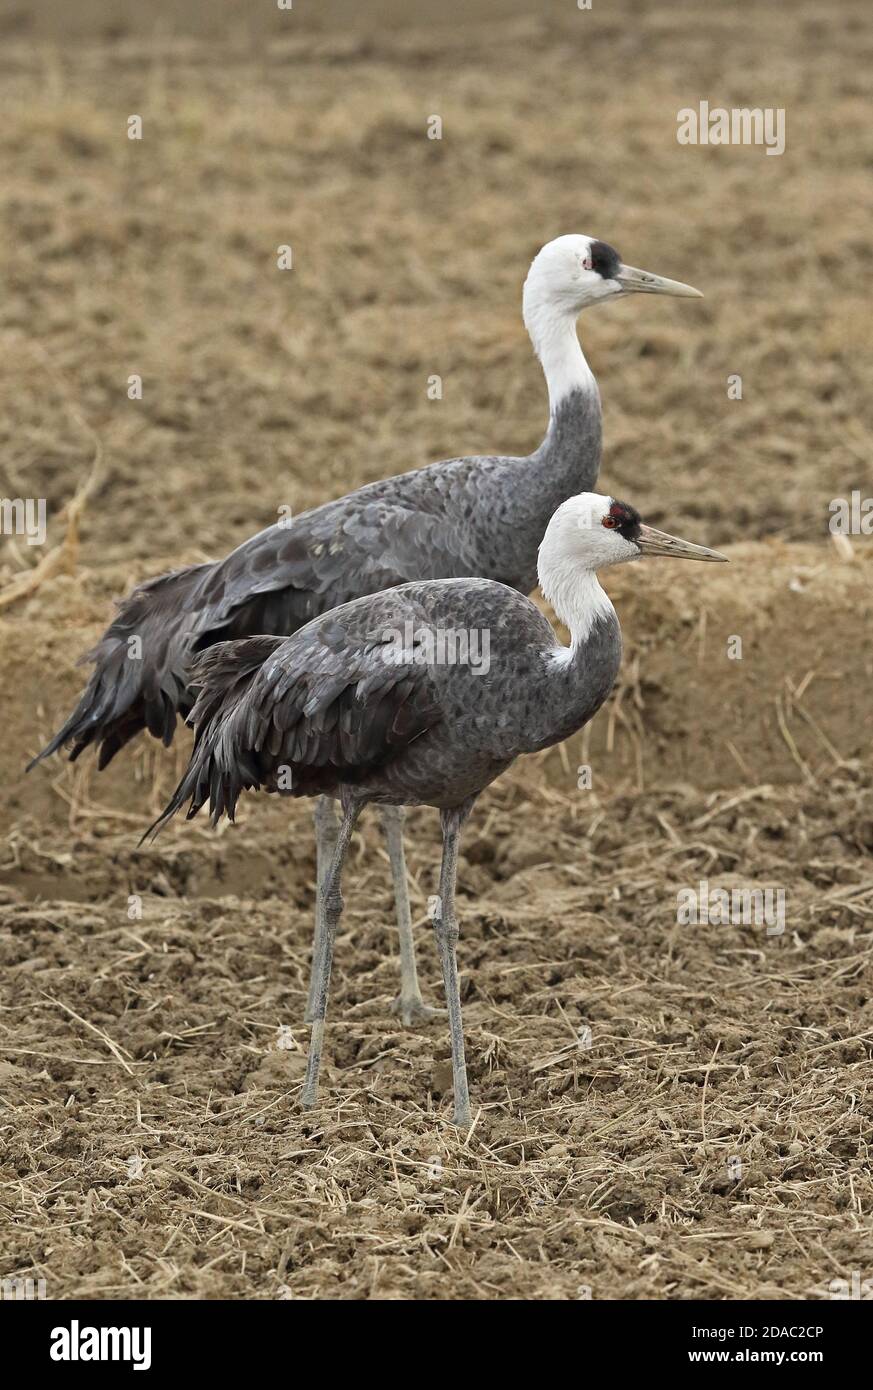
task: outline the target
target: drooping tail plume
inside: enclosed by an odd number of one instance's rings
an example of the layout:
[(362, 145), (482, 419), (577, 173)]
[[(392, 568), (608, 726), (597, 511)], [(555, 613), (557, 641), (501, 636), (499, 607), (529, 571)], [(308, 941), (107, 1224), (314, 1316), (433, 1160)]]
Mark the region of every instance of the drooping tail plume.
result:
[(70, 758), (74, 762), (88, 745), (99, 744), (98, 768), (103, 769), (130, 739), (144, 729), (168, 746), (173, 739), (177, 716), (186, 714), (191, 705), (187, 693), (187, 675), (194, 622), (193, 595), (210, 565), (197, 565), (166, 573), (137, 587), (131, 595), (120, 603), (118, 614), (95, 648), (81, 660), (93, 662), (95, 668), (75, 709), (49, 743), (28, 765), (28, 770), (65, 745), (71, 745)]
[(212, 825), (225, 813), (232, 822), (240, 792), (261, 785), (261, 772), (254, 754), (246, 750), (251, 740), (233, 735), (247, 731), (237, 727), (241, 701), (266, 660), (286, 639), (282, 637), (260, 635), (252, 638), (216, 643), (197, 657), (189, 670), (189, 687), (197, 693), (188, 721), (195, 729), (195, 741), (188, 767), (163, 812), (144, 834), (140, 843), (157, 835), (169, 820), (190, 800), (186, 818), (190, 819), (209, 801)]

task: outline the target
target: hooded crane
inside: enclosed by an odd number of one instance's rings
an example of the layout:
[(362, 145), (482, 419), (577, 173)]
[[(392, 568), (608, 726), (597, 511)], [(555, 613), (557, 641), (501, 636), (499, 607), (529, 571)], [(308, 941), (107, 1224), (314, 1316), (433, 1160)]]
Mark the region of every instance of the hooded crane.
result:
[[(153, 833), (189, 800), (189, 819), (208, 801), (213, 824), (225, 813), (232, 820), (240, 793), (249, 788), (339, 799), (342, 819), (330, 866), (319, 890), (324, 930), (312, 960), (312, 1036), (301, 1103), (315, 1105), (334, 943), (342, 908), (341, 875), (354, 824), (365, 804), (434, 806), (441, 811), (443, 855), (434, 925), (446, 994), (452, 1051), (455, 1125), (471, 1125), (456, 954), (455, 891), (460, 830), (480, 793), (521, 754), (537, 752), (569, 737), (590, 720), (608, 696), (620, 668), (621, 636), (615, 609), (596, 578), (598, 569), (650, 555), (716, 561), (726, 557), (645, 526), (633, 506), (588, 492), (564, 502), (551, 519), (538, 554), (539, 585), (572, 636), (569, 648), (560, 644), (550, 623), (528, 598), (495, 580), (457, 579), (412, 583), (344, 604), (285, 639), (264, 636), (216, 644), (198, 659), (190, 678), (200, 691), (190, 717), (197, 733), (189, 766)], [(446, 632), (489, 633), (488, 669), (438, 660)]]
[[(541, 445), (528, 457), (481, 456), (451, 459), (369, 485), (256, 534), (220, 562), (190, 566), (144, 582), (120, 605), (118, 615), (87, 659), (95, 668), (74, 712), (30, 766), (69, 743), (74, 761), (88, 745), (98, 744), (100, 769), (143, 728), (170, 745), (178, 713), (185, 717), (193, 705), (187, 673), (195, 655), (218, 641), (264, 633), (290, 635), (314, 617), (352, 599), (410, 581), (473, 576), (499, 581), (527, 595), (536, 584), (536, 551), (550, 517), (562, 501), (596, 483), (601, 453), (601, 412), (598, 388), (579, 344), (575, 321), (584, 307), (635, 292), (700, 298), (692, 287), (624, 265), (613, 247), (584, 235), (564, 235), (544, 246), (533, 261), (523, 289), (523, 318), (546, 378), (550, 407), (549, 427)], [(394, 885), (401, 960), (401, 992), (395, 1003), (406, 1025), (434, 1013), (422, 1001), (416, 971), (402, 833), (402, 809), (385, 806), (382, 812)], [(331, 863), (338, 828), (332, 801), (316, 804), (317, 877), (321, 882)], [(130, 657), (132, 637), (139, 637), (140, 659)], [(316, 908), (316, 948), (323, 929)]]

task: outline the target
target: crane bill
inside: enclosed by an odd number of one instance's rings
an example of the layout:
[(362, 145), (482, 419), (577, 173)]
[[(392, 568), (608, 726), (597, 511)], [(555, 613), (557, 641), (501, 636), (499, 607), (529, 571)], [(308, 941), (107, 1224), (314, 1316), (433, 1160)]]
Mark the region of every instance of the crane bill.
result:
[(615, 278), (625, 293), (635, 292), (667, 295), (677, 297), (704, 297), (700, 291), (689, 285), (650, 273), (628, 265), (621, 264)]
[(716, 562), (727, 562), (727, 557), (711, 549), (686, 541), (643, 524), (640, 528), (639, 533), (634, 539), (644, 556), (674, 558)]

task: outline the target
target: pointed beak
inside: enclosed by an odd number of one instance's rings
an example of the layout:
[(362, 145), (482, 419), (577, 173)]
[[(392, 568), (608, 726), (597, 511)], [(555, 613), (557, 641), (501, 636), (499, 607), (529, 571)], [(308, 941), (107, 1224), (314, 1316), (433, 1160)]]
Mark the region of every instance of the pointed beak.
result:
[(635, 541), (639, 547), (643, 557), (650, 556), (717, 562), (727, 562), (727, 557), (713, 550), (683, 540), (643, 524)]
[(676, 297), (703, 297), (700, 291), (686, 284), (653, 274), (621, 263), (615, 278), (622, 287), (623, 294), (633, 292), (668, 295)]

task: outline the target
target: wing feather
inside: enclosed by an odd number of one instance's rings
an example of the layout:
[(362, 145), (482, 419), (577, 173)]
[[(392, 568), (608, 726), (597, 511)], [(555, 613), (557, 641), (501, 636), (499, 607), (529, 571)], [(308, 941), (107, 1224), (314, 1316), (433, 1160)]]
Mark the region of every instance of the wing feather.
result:
[[(289, 790), (292, 795), (304, 795), (360, 780), (401, 753), (405, 747), (441, 722), (443, 714), (429, 669), (409, 651), (402, 660), (387, 659), (382, 633), (407, 621), (427, 622), (408, 593), (396, 590), (347, 604), (322, 619), (316, 619), (286, 640), (264, 637), (214, 644), (202, 655), (192, 669), (191, 684), (199, 691), (189, 721), (195, 725), (195, 745), (188, 768), (154, 831), (188, 800), (190, 817), (208, 800), (213, 823), (224, 813), (232, 818), (243, 789)], [(291, 771), (290, 790), (278, 777), (285, 768)]]

